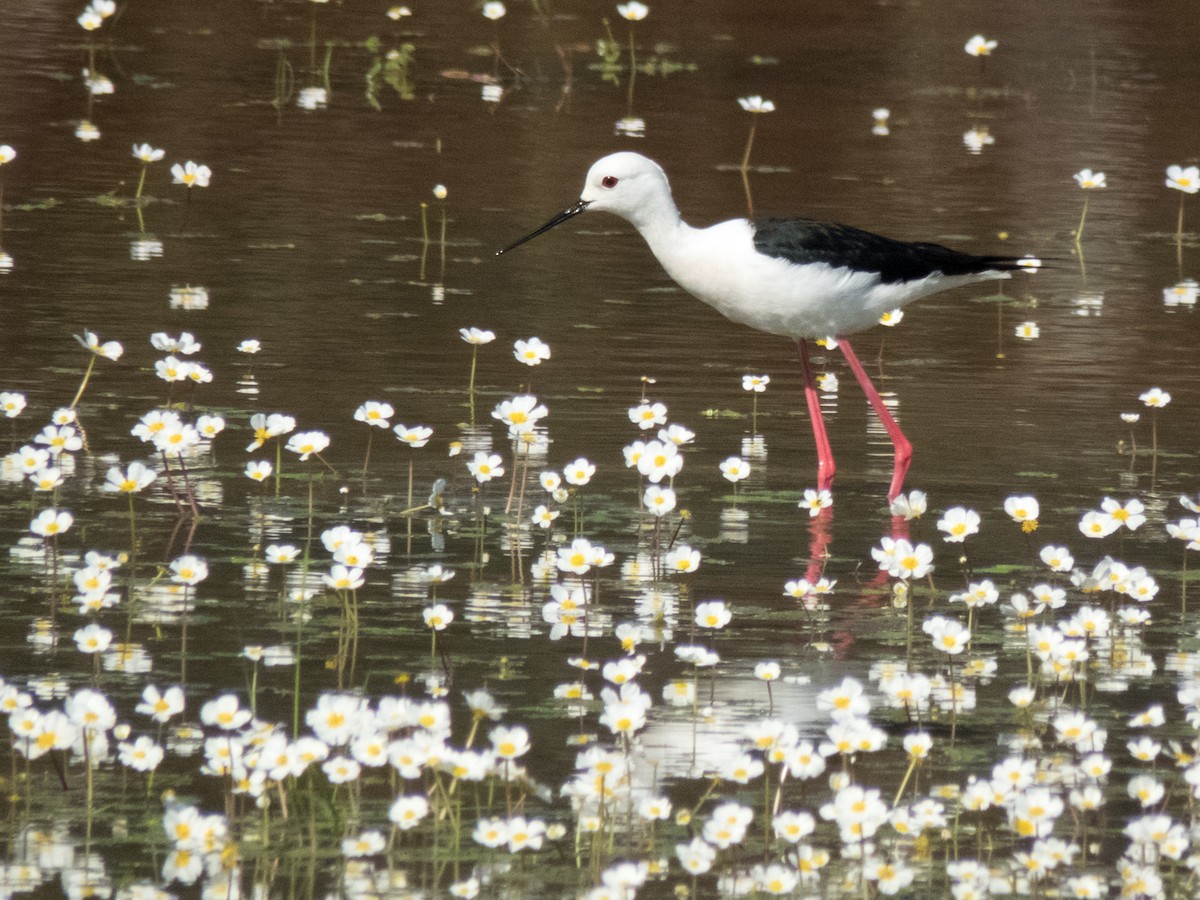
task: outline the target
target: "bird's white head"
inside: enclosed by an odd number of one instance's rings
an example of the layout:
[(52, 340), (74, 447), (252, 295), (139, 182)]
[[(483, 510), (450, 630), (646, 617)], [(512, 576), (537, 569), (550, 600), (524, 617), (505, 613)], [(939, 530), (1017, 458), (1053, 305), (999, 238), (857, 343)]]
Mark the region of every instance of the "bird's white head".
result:
[(580, 199), (587, 204), (589, 211), (596, 210), (614, 213), (637, 225), (642, 217), (664, 208), (673, 210), (674, 206), (666, 174), (657, 163), (637, 153), (625, 151), (605, 156), (592, 165), (587, 175)]
[(670, 225), (678, 222), (679, 215), (674, 203), (666, 175), (659, 165), (638, 153), (624, 151), (605, 156), (592, 165), (587, 175), (579, 201), (555, 216), (539, 228), (498, 252), (505, 253), (585, 211), (600, 210), (618, 215), (630, 222), (644, 234), (656, 225)]

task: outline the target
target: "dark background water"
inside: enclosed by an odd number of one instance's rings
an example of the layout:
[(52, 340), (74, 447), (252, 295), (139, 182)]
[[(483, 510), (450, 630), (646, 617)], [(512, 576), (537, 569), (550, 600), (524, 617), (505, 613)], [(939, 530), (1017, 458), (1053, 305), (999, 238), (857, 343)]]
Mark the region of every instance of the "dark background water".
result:
[[(575, 200), (590, 162), (613, 149), (638, 149), (665, 166), (684, 217), (698, 225), (745, 213), (739, 162), (750, 122), (736, 98), (760, 93), (778, 106), (759, 120), (749, 180), (757, 212), (798, 213), (975, 251), (1043, 255), (1047, 270), (1006, 284), (1002, 311), (986, 286), (937, 296), (910, 308), (898, 330), (877, 329), (854, 342), (882, 383), (916, 449), (909, 485), (929, 491), (933, 511), (962, 503), (984, 512), (986, 537), (972, 549), (977, 565), (1004, 563), (1027, 551), (1000, 508), (1009, 493), (1036, 493), (1043, 505), (1041, 540), (1071, 543), (1089, 566), (1100, 553), (1078, 538), (1077, 517), (1106, 495), (1141, 496), (1153, 512), (1133, 562), (1175, 567), (1160, 526), (1176, 493), (1196, 493), (1197, 325), (1193, 308), (1166, 308), (1162, 290), (1196, 273), (1195, 198), (1179, 256), (1173, 235), (1179, 194), (1163, 187), (1164, 167), (1198, 159), (1191, 4), (657, 3), (635, 28), (640, 60), (660, 67), (639, 75), (630, 109), (625, 85), (603, 81), (594, 49), (605, 16), (623, 44), (629, 28), (608, 6), (557, 2), (546, 19), (517, 2), (495, 29), (470, 4), (412, 3), (413, 17), (391, 22), (382, 4), (354, 2), (316, 7), (318, 43), (333, 42), (328, 109), (272, 105), (280, 53), (294, 67), (297, 88), (320, 81), (306, 70), (312, 3), (130, 1), (96, 39), (96, 65), (117, 87), (90, 107), (78, 79), (89, 55), (74, 4), (13, 4), (0, 34), (0, 139), (20, 153), (4, 170), (4, 247), (15, 263), (0, 279), (0, 389), (27, 392), (31, 409), (0, 437), (20, 444), (75, 391), (87, 358), (70, 336), (88, 328), (127, 346), (119, 365), (101, 363), (81, 409), (93, 446), (124, 461), (143, 453), (127, 428), (165, 395), (147, 339), (151, 331), (193, 331), (217, 380), (194, 393), (198, 407), (224, 411), (231, 424), (202, 480), (221, 499), (197, 530), (192, 548), (215, 561), (206, 596), (213, 622), (193, 636), (195, 653), (230, 659), (245, 642), (287, 634), (272, 612), (247, 611), (240, 559), (254, 535), (243, 500), (258, 493), (240, 474), (251, 412), (283, 410), (334, 438), (327, 457), (343, 474), (360, 466), (367, 432), (351, 415), (366, 398), (392, 401), (399, 422), (432, 424), (437, 437), (417, 459), (419, 488), (445, 475), (452, 509), (464, 515), (471, 496), (462, 460), (443, 456), (468, 415), (464, 390), (471, 351), (456, 336), (459, 326), (493, 327), (500, 339), (479, 353), (479, 417), (528, 380), (550, 407), (551, 466), (585, 454), (601, 467), (588, 499), (600, 513), (591, 537), (632, 558), (636, 482), (621, 466), (620, 447), (633, 438), (625, 413), (652, 377), (651, 395), (699, 435), (676, 486), (694, 517), (683, 532), (710, 560), (693, 581), (697, 597), (724, 596), (754, 612), (727, 649), (742, 662), (778, 653), (818, 681), (846, 667), (861, 673), (890, 636), (857, 620), (879, 600), (848, 598), (822, 626), (843, 659), (830, 670), (813, 664), (805, 631), (778, 645), (778, 621), (792, 614), (779, 592), (808, 565), (808, 520), (791, 505), (816, 474), (793, 345), (731, 324), (673, 287), (634, 231), (614, 217), (585, 216), (503, 259), (493, 252)], [(840, 465), (829, 574), (847, 586), (871, 574), (870, 548), (888, 528), (883, 503), (891, 457), (839, 357), (821, 365), (842, 378), (829, 433)], [(511, 565), (497, 544), (487, 565), (441, 590), (461, 610), (494, 604), (453, 646), (465, 658), (464, 687), (507, 651), (524, 678), (500, 690), (515, 707), (537, 679), (566, 679), (560, 658), (510, 647), (535, 623), (544, 588), (523, 588), (504, 606)], [(759, 496), (744, 534), (721, 527), (729, 492), (715, 465), (742, 448), (746, 418), (704, 418), (704, 410), (749, 410), (739, 377), (749, 371), (773, 376), (758, 410), (769, 453), (745, 488)], [(1153, 384), (1175, 397), (1159, 417), (1157, 477), (1115, 449), (1129, 431), (1118, 419)], [(3, 642), (18, 667), (61, 669), (68, 659), (29, 660), (25, 638), (41, 602), (36, 578), (15, 563)], [(363, 97), (372, 35), (387, 49), (413, 43), (413, 100), (383, 88), (378, 112)], [(164, 243), (161, 259), (132, 260), (137, 210), (96, 200), (131, 197), (140, 171), (128, 148), (145, 140), (168, 151), (146, 181), (145, 229)], [(415, 618), (420, 597), (387, 595), (391, 574), (406, 567), (402, 524), (364, 615), (382, 628), (400, 607)], [(400, 654), (386, 631), (363, 644), (381, 673), (420, 666), (426, 638), (415, 625)], [(65, 502), (115, 544), (123, 538), (123, 507), (89, 489)], [(374, 449), (375, 492), (402, 495), (408, 454), (380, 433)], [(342, 477), (317, 488), (318, 523), (367, 522), (373, 509), (337, 494)], [(1071, 242), (1084, 197), (1070, 176), (1085, 166), (1107, 172), (1109, 188), (1092, 192), (1082, 258)], [(441, 554), (417, 531), (415, 560), (470, 566), (473, 542), (453, 533)], [(532, 373), (511, 360), (511, 340), (536, 334), (553, 346), (553, 359)], [(23, 492), (7, 484), (0, 536), (11, 547), (29, 521)], [(212, 186), (191, 192), (169, 184), (169, 165), (189, 158), (213, 168)], [(159, 492), (146, 519), (148, 544), (166, 549), (174, 514)], [(511, 70), (501, 65), (502, 102), (482, 100), (494, 31)], [(234, 348), (250, 336), (265, 346), (253, 362), (258, 394), (238, 391), (247, 363)], [(293, 540), (302, 531), (303, 487), (293, 482), (281, 532)], [(172, 309), (170, 290), (189, 284), (208, 289), (207, 309)], [(984, 66), (961, 50), (976, 31), (1001, 42)], [(646, 121), (644, 139), (616, 135), (613, 125), (630, 112)], [(444, 265), (433, 185), (447, 185)], [(972, 155), (962, 135), (985, 126), (995, 142)], [(938, 545), (951, 584), (959, 574), (928, 520), (922, 537)], [(873, 108), (891, 109), (890, 136), (871, 134)], [(1017, 341), (1012, 327), (1028, 319), (1040, 324), (1038, 341)], [(86, 114), (103, 136), (85, 144), (73, 135)], [(422, 267), (422, 202), (435, 238)], [(632, 581), (616, 589), (620, 604), (634, 601), (640, 588)], [(222, 682), (205, 671), (198, 692)], [(95, 461), (93, 486), (110, 460)]]

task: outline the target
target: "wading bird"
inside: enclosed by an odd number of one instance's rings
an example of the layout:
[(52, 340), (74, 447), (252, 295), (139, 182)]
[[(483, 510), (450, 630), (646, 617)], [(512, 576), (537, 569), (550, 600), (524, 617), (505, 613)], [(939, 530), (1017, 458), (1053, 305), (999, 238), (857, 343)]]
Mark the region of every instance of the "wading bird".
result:
[(897, 241), (852, 227), (797, 218), (733, 219), (704, 228), (693, 228), (681, 219), (663, 169), (650, 159), (634, 152), (618, 152), (599, 159), (589, 170), (579, 201), (497, 254), (505, 253), (583, 212), (606, 211), (624, 218), (637, 229), (669, 276), (682, 287), (732, 321), (795, 340), (798, 347), (818, 457), (818, 488), (830, 489), (836, 470), (821, 412), (806, 341), (833, 337), (892, 440), (895, 452), (889, 502), (900, 493), (913, 448), (886, 407), (845, 337), (877, 325), (883, 315), (936, 292), (986, 280), (1008, 278), (1012, 271), (1037, 262), (1010, 257), (972, 255), (934, 244)]

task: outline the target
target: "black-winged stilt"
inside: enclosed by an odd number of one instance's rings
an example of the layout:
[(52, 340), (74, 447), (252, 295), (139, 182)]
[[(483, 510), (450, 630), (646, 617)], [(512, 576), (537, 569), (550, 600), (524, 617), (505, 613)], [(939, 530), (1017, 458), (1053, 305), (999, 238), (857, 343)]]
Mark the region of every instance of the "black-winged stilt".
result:
[(663, 169), (650, 159), (633, 152), (618, 152), (600, 159), (589, 169), (579, 201), (497, 254), (507, 252), (584, 211), (605, 210), (628, 220), (640, 233), (668, 274), (684, 289), (731, 320), (762, 331), (795, 339), (798, 346), (818, 457), (818, 488), (830, 489), (836, 468), (823, 421), (806, 340), (833, 337), (892, 440), (895, 454), (889, 501), (898, 495), (911, 460), (911, 445), (886, 407), (845, 337), (879, 324), (881, 316), (935, 292), (990, 279), (1006, 278), (1024, 262), (1013, 257), (972, 255), (934, 244), (897, 241), (855, 228), (797, 218), (735, 219), (695, 229), (681, 219)]

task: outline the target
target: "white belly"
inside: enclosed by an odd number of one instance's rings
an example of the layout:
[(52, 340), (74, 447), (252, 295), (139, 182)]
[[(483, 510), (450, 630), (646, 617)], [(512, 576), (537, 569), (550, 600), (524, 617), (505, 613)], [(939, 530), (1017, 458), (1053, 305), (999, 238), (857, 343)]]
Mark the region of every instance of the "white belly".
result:
[(798, 265), (756, 252), (751, 227), (745, 220), (732, 220), (704, 229), (688, 229), (687, 237), (660, 248), (650, 244), (666, 271), (680, 286), (731, 320), (765, 332), (793, 338), (814, 338), (849, 335), (875, 326), (883, 314), (939, 291), (984, 280), (1010, 277), (1006, 271), (948, 277), (938, 274), (910, 282), (882, 283), (879, 274), (836, 268), (824, 263)]

